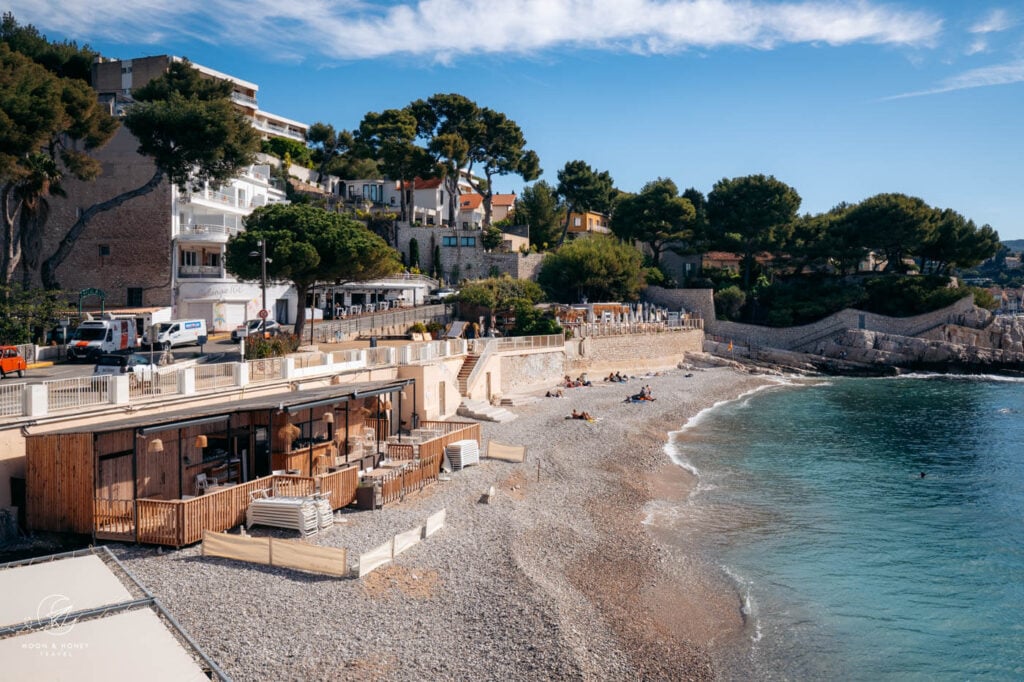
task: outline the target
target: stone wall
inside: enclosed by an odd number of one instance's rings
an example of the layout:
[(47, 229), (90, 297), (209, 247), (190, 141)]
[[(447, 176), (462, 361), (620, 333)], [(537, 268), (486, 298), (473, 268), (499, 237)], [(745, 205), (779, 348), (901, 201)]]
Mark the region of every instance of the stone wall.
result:
[(593, 337), (571, 339), (566, 342), (565, 373), (575, 375), (583, 371), (597, 374), (618, 371), (625, 373), (672, 368), (685, 359), (686, 353), (702, 353), (704, 334), (702, 330), (679, 330), (660, 333)]
[(525, 256), (516, 251), (512, 252), (486, 251), (482, 245), (482, 231), (477, 229), (456, 229), (436, 227), (415, 227), (399, 226), (396, 246), (408, 259), (410, 242), (414, 237), (418, 243), (420, 270), (426, 274), (433, 270), (434, 245), (442, 245), (442, 237), (454, 237), (461, 243), (463, 237), (474, 237), (476, 246), (440, 246), (442, 278), (449, 280), (453, 270), (457, 265), (460, 279), (476, 279), (489, 277), (493, 268), (516, 279), (536, 279), (536, 273), (543, 258), (542, 254), (529, 254)]
[(974, 311), (973, 297), (968, 296), (948, 307), (913, 317), (899, 318), (874, 314), (851, 309), (846, 309), (812, 324), (786, 328), (772, 328), (718, 320), (705, 322), (705, 330), (709, 335), (745, 344), (820, 353), (822, 345), (833, 335), (840, 334), (847, 330), (862, 330), (901, 336), (917, 336), (948, 322), (960, 319)]
[(714, 321), (715, 317), (713, 295), (713, 289), (667, 289), (655, 286), (649, 286), (641, 293), (644, 301), (666, 308), (671, 311), (683, 310), (697, 317), (705, 320), (705, 329), (709, 321)]
[(557, 350), (551, 351), (500, 355), (501, 394), (510, 394), (526, 392), (552, 386), (565, 375), (565, 351)]

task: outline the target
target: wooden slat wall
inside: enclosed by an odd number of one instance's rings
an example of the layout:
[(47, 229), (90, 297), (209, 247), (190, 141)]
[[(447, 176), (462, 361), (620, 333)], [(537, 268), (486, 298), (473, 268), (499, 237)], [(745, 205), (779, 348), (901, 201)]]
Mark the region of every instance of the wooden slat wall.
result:
[(328, 494), (332, 509), (344, 508), (354, 501), (358, 482), (358, 466), (352, 466), (340, 471), (329, 473), (318, 477), (321, 493)]
[[(146, 439), (138, 438), (137, 458), (138, 498), (151, 498), (174, 499), (178, 498), (180, 449), (176, 430), (152, 434)], [(164, 448), (162, 452), (149, 452), (149, 445), (156, 438), (160, 438)]]
[(134, 493), (132, 482), (132, 456), (130, 452), (123, 455), (100, 460), (97, 464), (97, 474), (94, 498), (104, 500), (132, 500)]
[(92, 433), (74, 434), (44, 434), (29, 436), (26, 440), (26, 454), (27, 522), (30, 530), (88, 534), (92, 532), (94, 470)]

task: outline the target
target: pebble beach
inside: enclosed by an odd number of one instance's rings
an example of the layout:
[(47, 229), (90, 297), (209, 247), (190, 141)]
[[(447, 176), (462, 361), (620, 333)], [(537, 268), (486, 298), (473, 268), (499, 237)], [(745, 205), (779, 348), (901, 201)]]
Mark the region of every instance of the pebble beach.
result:
[[(563, 390), (562, 398), (545, 398), (513, 408), (519, 418), (503, 424), (484, 422), (482, 440), (527, 446), (526, 463), (485, 460), (380, 511), (339, 511), (334, 525), (308, 540), (315, 544), (347, 548), (350, 562), (391, 536), (423, 524), (428, 515), (445, 508), (446, 527), (363, 578), (335, 578), (202, 556), (199, 545), (176, 551), (113, 545), (115, 553), (225, 672), (236, 680), (689, 679), (715, 679), (715, 647), (742, 635), (743, 619), (735, 589), (701, 562), (699, 553), (662, 538), (644, 522), (651, 500), (685, 499), (694, 482), (688, 472), (670, 462), (663, 451), (668, 435), (704, 409), (767, 384), (771, 379), (731, 368), (719, 367), (640, 375), (621, 385), (592, 376), (593, 386)], [(623, 400), (648, 384), (656, 400), (635, 404)], [(295, 532), (256, 527), (249, 534), (295, 539)], [(574, 410), (588, 411), (597, 421), (565, 419)], [(495, 494), (486, 505), (480, 497), (493, 486)]]

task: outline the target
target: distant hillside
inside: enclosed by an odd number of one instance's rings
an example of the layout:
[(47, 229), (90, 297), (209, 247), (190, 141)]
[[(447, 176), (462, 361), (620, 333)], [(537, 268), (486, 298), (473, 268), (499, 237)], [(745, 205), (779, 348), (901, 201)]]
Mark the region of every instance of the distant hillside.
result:
[(1006, 240), (1002, 241), (1002, 245), (1003, 244), (1013, 252), (1018, 253), (1024, 251), (1024, 239), (1018, 239), (1016, 240)]

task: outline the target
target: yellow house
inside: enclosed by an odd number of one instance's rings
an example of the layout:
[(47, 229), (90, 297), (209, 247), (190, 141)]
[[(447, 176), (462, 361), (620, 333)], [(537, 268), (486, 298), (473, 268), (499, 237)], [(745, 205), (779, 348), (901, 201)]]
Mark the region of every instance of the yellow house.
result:
[(569, 217), (569, 222), (568, 233), (573, 234), (589, 234), (593, 233), (608, 234), (611, 232), (609, 225), (609, 217), (601, 213), (588, 211), (579, 213), (571, 213)]

